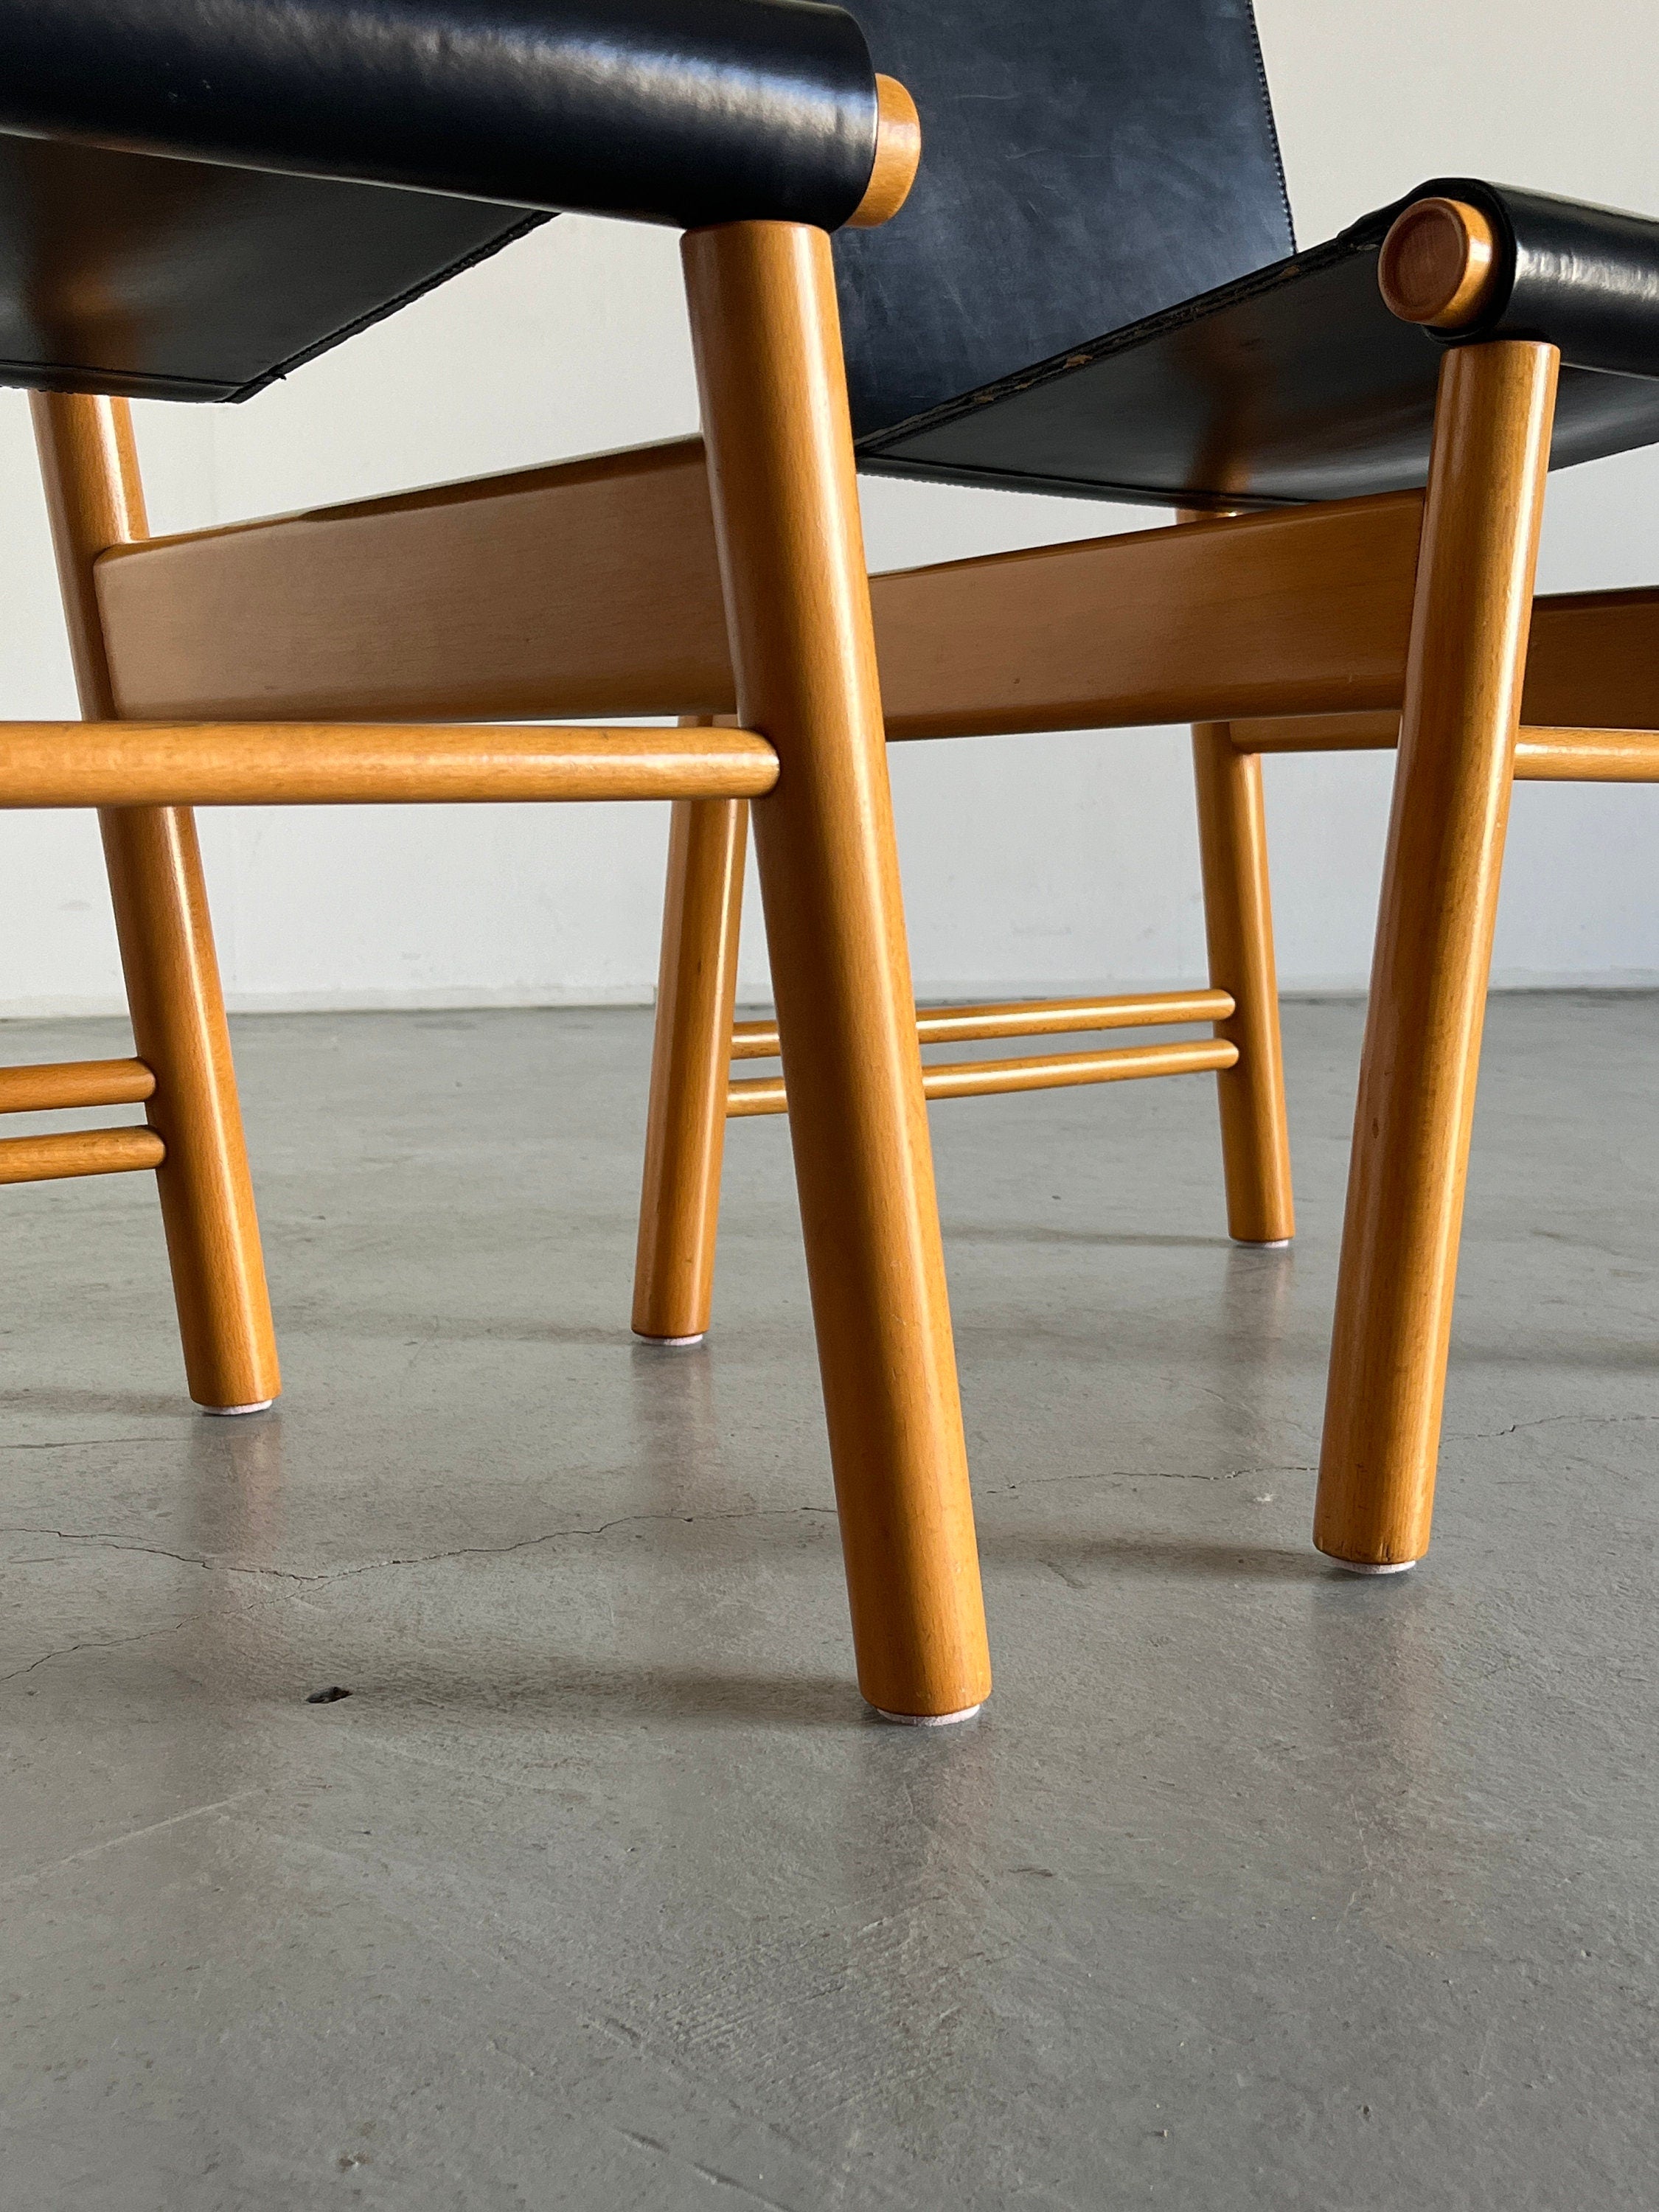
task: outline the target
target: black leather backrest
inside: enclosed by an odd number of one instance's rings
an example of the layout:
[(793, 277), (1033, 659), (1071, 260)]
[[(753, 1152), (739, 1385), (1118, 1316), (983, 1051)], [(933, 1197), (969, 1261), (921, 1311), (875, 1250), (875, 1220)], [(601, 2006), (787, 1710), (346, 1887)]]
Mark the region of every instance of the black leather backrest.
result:
[(1293, 251), (1290, 216), (1249, 0), (846, 0), (867, 36), (877, 70), (901, 78), (917, 100), (925, 135), (921, 173), (905, 209), (881, 230), (840, 234), (836, 247), (856, 435), (865, 436), (1280, 258)]

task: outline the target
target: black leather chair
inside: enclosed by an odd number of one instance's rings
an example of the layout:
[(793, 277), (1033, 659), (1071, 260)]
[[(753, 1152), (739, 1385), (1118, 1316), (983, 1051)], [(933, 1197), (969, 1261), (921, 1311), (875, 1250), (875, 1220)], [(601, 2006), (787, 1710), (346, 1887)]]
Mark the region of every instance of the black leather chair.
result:
[[(779, 0), (0, 0), (0, 379), (31, 386), (86, 722), (0, 729), (0, 805), (100, 806), (137, 1048), (131, 1060), (3, 1071), (0, 1109), (145, 1102), (149, 1125), (0, 1142), (0, 1181), (156, 1170), (193, 1396), (214, 1412), (258, 1411), (278, 1389), (271, 1328), (191, 805), (198, 803), (753, 796), (801, 1158), (799, 1184), (862, 1689), (895, 1717), (936, 1721), (974, 1709), (988, 1688), (982, 1613), (902, 920), (828, 232), (891, 214), (915, 171), (915, 115), (899, 86), (878, 81), (859, 27), (839, 9)], [(736, 672), (734, 730), (482, 726), (492, 706), (472, 695), (445, 714), (398, 698), (381, 721), (362, 721), (374, 644), (305, 545), (307, 605), (283, 600), (281, 573), (229, 575), (258, 534), (149, 541), (124, 395), (238, 400), (556, 211), (574, 207), (680, 226), (708, 448), (724, 669)], [(206, 574), (291, 673), (252, 705), (225, 702), (211, 651), (191, 646)], [(447, 531), (465, 503), (418, 498), (390, 507), (420, 532), (400, 611), (457, 589)], [(295, 709), (293, 674), (343, 666), (345, 707)], [(582, 570), (619, 548), (599, 514), (592, 544), (562, 528), (562, 565)], [(155, 656), (172, 647), (180, 694), (159, 705)], [(622, 550), (650, 591), (650, 546)]]
[[(1650, 326), (1659, 236), (1648, 223), (1465, 180), (1443, 181), (1304, 256), (1291, 246), (1253, 27), (1243, 0), (1018, 10), (866, 0), (874, 55), (920, 85), (932, 149), (907, 219), (840, 251), (862, 465), (1164, 504), (1203, 516), (1182, 526), (873, 580), (871, 593), (889, 738), (1194, 721), (1212, 963), (1207, 993), (924, 1018), (926, 1035), (975, 1036), (1212, 1018), (1212, 1039), (927, 1072), (933, 1096), (1207, 1067), (1218, 1072), (1233, 1231), (1271, 1242), (1291, 1229), (1258, 759), (1268, 749), (1401, 742), (1396, 812), (1361, 1103), (1316, 1541), (1357, 1567), (1402, 1565), (1425, 1544), (1479, 1019), (1510, 777), (1654, 775), (1653, 593), (1531, 600), (1541, 466), (1615, 451), (1659, 434)], [(752, 309), (714, 281), (690, 250), (710, 445), (695, 440), (300, 517), (144, 544), (111, 407), (42, 402), (89, 710), (169, 725), (167, 744), (106, 722), (81, 749), (61, 733), (32, 787), (14, 732), (4, 790), (111, 796), (110, 764), (172, 797), (327, 795), (300, 775), (304, 741), (245, 726), (373, 715), (426, 726), (404, 788), (432, 789), (441, 721), (657, 714), (760, 723), (781, 757), (819, 695), (778, 666), (811, 604), (794, 561), (817, 537), (733, 538), (769, 413), (713, 377), (710, 325)], [(780, 200), (747, 198), (760, 145), (816, 146), (842, 195), (787, 210), (820, 223), (845, 213), (869, 157), (872, 94), (800, 49), (755, 111), (720, 73), (726, 30), (789, 12), (734, 0), (679, 22), (651, 9), (604, 9), (619, 57), (596, 72), (576, 13), (550, 5), (459, 16), (446, 44), (428, 7), (383, 0), (410, 45), (398, 70), (329, 8), (18, 7), (0, 8), (13, 133), (82, 153), (226, 155), (194, 204), (236, 188), (313, 240), (316, 209), (272, 211), (270, 195), (326, 185), (340, 229), (411, 219), (379, 186), (480, 192), (508, 208), (390, 257), (356, 300), (318, 299), (216, 372), (179, 333), (237, 325), (246, 258), (218, 283), (216, 254), (261, 234), (226, 204), (194, 234), (167, 199), (126, 250), (146, 201), (127, 165), (65, 243), (20, 184), (5, 222), (26, 240), (18, 374), (88, 389), (241, 391), (482, 250), (556, 195), (467, 161), (497, 133), (534, 167), (568, 95), (571, 148), (626, 143), (642, 117), (712, 155), (675, 199), (627, 185), (556, 198), (684, 222), (778, 213)], [(757, 821), (820, 1333), (860, 1355), (825, 1364), (839, 1470), (891, 1465), (913, 1364), (856, 1403), (886, 1279), (860, 1249), (870, 1162), (898, 1141), (899, 1228), (932, 1213), (915, 1181), (914, 1034), (899, 969), (804, 896), (780, 847), (824, 832), (791, 757)], [(783, 1108), (784, 1083), (728, 1083), (742, 796), (727, 784), (677, 805), (635, 1315), (643, 1334), (695, 1335), (705, 1322), (725, 1115)], [(118, 823), (112, 849), (144, 1068), (174, 1190), (183, 1193), (191, 1066), (221, 1127), (231, 1097), (221, 1030), (166, 1045), (146, 963), (198, 979), (203, 933), (140, 919)], [(884, 1528), (915, 1588), (965, 1589), (957, 1510), (921, 1504)], [(896, 939), (884, 785), (862, 750), (850, 807)], [(450, 731), (479, 787), (504, 796), (530, 740)], [(144, 864), (183, 916), (201, 915), (178, 832)], [(818, 294), (784, 349), (749, 368), (783, 380), (823, 342)], [(256, 258), (289, 273), (260, 312), (325, 280), (266, 231)], [(435, 172), (425, 98), (454, 88), (456, 167)], [(228, 1176), (169, 1218), (252, 1221)], [(273, 145), (258, 85), (278, 85), (303, 139)], [(151, 125), (124, 117), (126, 88), (161, 82)], [(200, 37), (247, 41), (205, 72), (187, 65)], [(764, 608), (766, 579), (798, 592), (788, 623)], [(568, 27), (582, 58), (562, 79), (551, 24)], [(273, 77), (270, 40), (293, 36), (302, 62)], [(806, 11), (788, 37), (816, 40), (827, 19)], [(941, 1374), (936, 1304), (923, 1364)], [(937, 1285), (931, 1230), (914, 1250)]]
[[(1230, 1227), (1240, 1240), (1276, 1243), (1293, 1233), (1259, 758), (1264, 751), (1401, 744), (1401, 757), (1356, 1138), (1316, 1540), (1344, 1564), (1379, 1572), (1411, 1563), (1426, 1547), (1482, 1005), (1511, 773), (1559, 779), (1659, 777), (1659, 595), (1646, 591), (1532, 601), (1541, 471), (1659, 441), (1659, 225), (1468, 178), (1437, 179), (1315, 249), (1296, 253), (1249, 0), (1161, 0), (1157, 7), (1062, 0), (1034, 13), (983, 0), (854, 0), (878, 60), (915, 92), (927, 146), (916, 191), (890, 227), (836, 246), (859, 465), (866, 471), (1171, 507), (1187, 526), (872, 580), (890, 738), (1192, 721), (1211, 970), (1209, 992), (923, 1012), (919, 1033), (938, 1042), (1213, 1019), (1212, 1039), (927, 1069), (931, 1098), (1212, 1068), (1218, 1073)], [(782, 1081), (728, 1082), (729, 1060), (776, 1050), (772, 1024), (732, 1025), (744, 809), (719, 804), (676, 809), (634, 1324), (645, 1335), (692, 1338), (708, 1325), (724, 1118), (786, 1109)]]

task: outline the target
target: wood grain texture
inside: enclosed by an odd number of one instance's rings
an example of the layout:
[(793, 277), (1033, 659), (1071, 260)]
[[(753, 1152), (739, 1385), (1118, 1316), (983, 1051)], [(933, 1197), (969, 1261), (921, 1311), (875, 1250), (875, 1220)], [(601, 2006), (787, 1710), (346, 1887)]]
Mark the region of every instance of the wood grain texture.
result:
[(876, 151), (871, 177), (863, 198), (848, 221), (849, 228), (878, 228), (894, 218), (907, 201), (917, 174), (923, 150), (921, 125), (915, 102), (905, 85), (889, 76), (876, 76), (878, 116)]
[(908, 1717), (941, 1717), (977, 1706), (991, 1679), (914, 1008), (830, 243), (823, 233), (791, 225), (748, 224), (687, 234), (682, 250), (742, 720), (769, 738), (781, 761), (779, 785), (753, 817), (791, 1116), (791, 1129), (861, 1689), (878, 1709)]
[[(1194, 723), (1192, 732), (1195, 799), (1210, 982), (1235, 1001), (1216, 1032), (1237, 1048), (1234, 1064), (1218, 1074), (1218, 1093), (1229, 1233), (1239, 1243), (1282, 1244), (1294, 1237), (1294, 1213), (1264, 798), (1259, 762), (1237, 752), (1228, 722)], [(1182, 527), (1205, 521), (1206, 515), (1188, 510), (1177, 518)]]
[(99, 562), (96, 589), (109, 636), (114, 701), (131, 718), (447, 720), (730, 713), (734, 697), (702, 442), (694, 439), (121, 549)]
[[(736, 704), (701, 440), (683, 441), (252, 525), (117, 548), (96, 564), (118, 710), (130, 719), (447, 720), (732, 713)], [(1413, 493), (1125, 535), (878, 576), (870, 584), (890, 735), (897, 739), (1399, 708), (1402, 695), (1422, 499)], [(1659, 727), (1659, 589), (1545, 596), (1535, 613), (1523, 719), (1541, 726)]]
[(711, 1310), (747, 832), (747, 808), (739, 801), (678, 802), (672, 817), (632, 1315), (633, 1331), (646, 1339), (682, 1340), (706, 1333)]
[[(1534, 603), (1522, 707), (1522, 746), (1517, 756), (1517, 775), (1534, 774), (1527, 748), (1549, 731), (1632, 732), (1638, 734), (1659, 728), (1659, 589), (1643, 587), (1617, 591), (1540, 596)], [(1241, 750), (1266, 751), (1364, 749), (1392, 746), (1397, 738), (1398, 709), (1389, 708), (1368, 714), (1235, 721), (1233, 738)]]
[[(1080, 1053), (924, 1066), (923, 1093), (929, 1102), (1074, 1087), (1192, 1073), (1222, 1073), (1237, 1066), (1239, 1049), (1225, 1039), (1199, 1039)], [(747, 1079), (730, 1085), (726, 1111), (733, 1118), (745, 1118), (788, 1111), (786, 1079)]]
[(0, 807), (16, 808), (612, 800), (762, 795), (777, 781), (776, 756), (763, 738), (742, 731), (501, 726), (152, 724), (105, 721), (80, 724), (0, 724)]
[(149, 1127), (135, 1126), (0, 1139), (0, 1186), (161, 1169), (166, 1153), (161, 1138)]
[(153, 1071), (136, 1058), (0, 1067), (0, 1113), (51, 1111), (143, 1103), (153, 1095), (155, 1085)]
[(1209, 973), (1212, 987), (1233, 1000), (1233, 1011), (1218, 1022), (1217, 1035), (1236, 1048), (1234, 1063), (1218, 1076), (1218, 1092), (1229, 1232), (1240, 1243), (1279, 1243), (1295, 1236), (1295, 1218), (1261, 762), (1235, 751), (1226, 724), (1198, 724), (1193, 730), (1194, 777)]
[(1334, 1557), (1366, 1565), (1409, 1564), (1428, 1547), (1468, 1149), (1559, 356), (1542, 343), (1505, 342), (1453, 351), (1442, 368), (1411, 653), (1356, 1116), (1315, 1528), (1315, 1544)]
[(1290, 753), (1390, 750), (1397, 744), (1400, 723), (1399, 710), (1391, 708), (1363, 713), (1237, 720), (1228, 726), (1231, 744), (1242, 757)]
[(1385, 238), (1378, 257), (1378, 286), (1390, 311), (1403, 320), (1445, 331), (1465, 330), (1478, 321), (1490, 302), (1498, 276), (1497, 238), (1490, 218), (1480, 209), (1453, 198), (1432, 197), (1414, 203), (1397, 217)]
[(1222, 720), (1240, 717), (1397, 706), (1401, 699), (1422, 508), (1418, 493), (1205, 521), (884, 575), (872, 585), (889, 735), (899, 738)]
[[(1516, 781), (1641, 783), (1659, 781), (1659, 730), (1534, 726), (1521, 725), (1513, 764)], [(1251, 754), (1393, 749), (1398, 742), (1400, 719), (1396, 714), (1341, 716), (1233, 725), (1233, 741), (1239, 750)]]
[[(1228, 994), (1209, 988), (1180, 992), (1128, 994), (1091, 998), (994, 1002), (916, 1010), (916, 1031), (921, 1044), (978, 1041), (1224, 1020), (1235, 1009)], [(741, 1060), (772, 1058), (779, 1050), (776, 1024), (764, 1020), (737, 1024), (732, 1031), (732, 1058)]]
[(1618, 591), (1541, 596), (1535, 603), (1522, 711), (1522, 723), (1540, 728), (1659, 728), (1659, 589), (1646, 587)]
[[(120, 713), (142, 719), (444, 719), (731, 714), (735, 707), (702, 446), (678, 444), (117, 550), (99, 562), (96, 577)], [(882, 575), (870, 583), (889, 734), (896, 739), (1148, 724), (1399, 706), (1422, 501), (1412, 493), (1140, 532)]]
[[(191, 1395), (200, 1405), (216, 1407), (261, 1405), (278, 1395), (280, 1375), (230, 1046), (193, 815), (179, 807), (105, 808), (100, 820), (137, 1054), (155, 1074), (147, 1116), (159, 1142), (157, 1181)], [(101, 721), (116, 713), (94, 579), (94, 562), (108, 548), (143, 538), (147, 527), (128, 406), (124, 400), (33, 394), (31, 404), (82, 713)]]
[(1659, 781), (1659, 730), (1522, 727), (1516, 748), (1516, 779), (1528, 781), (1639, 783)]

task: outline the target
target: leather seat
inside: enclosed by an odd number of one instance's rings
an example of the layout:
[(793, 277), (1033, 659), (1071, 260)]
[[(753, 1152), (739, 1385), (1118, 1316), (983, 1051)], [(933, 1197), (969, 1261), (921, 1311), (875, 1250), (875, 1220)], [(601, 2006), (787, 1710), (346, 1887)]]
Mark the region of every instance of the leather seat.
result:
[[(878, 64), (917, 91), (929, 148), (916, 191), (896, 222), (836, 243), (858, 457), (866, 471), (1196, 507), (1302, 502), (1422, 484), (1443, 340), (1389, 313), (1377, 291), (1375, 258), (1397, 206), (1369, 216), (1332, 242), (1297, 255), (1253, 21), (1242, 0), (1204, 0), (1175, 9), (1054, 9), (1009, 37), (1004, 0), (859, 0), (875, 56), (849, 15), (796, 0), (0, 0), (0, 380), (52, 389), (238, 401), (565, 209), (696, 226), (749, 217), (842, 225), (871, 179)], [(1470, 336), (1543, 335), (1565, 354), (1553, 459), (1566, 465), (1659, 439), (1659, 224), (1468, 179), (1431, 183), (1490, 212), (1507, 254), (1504, 311)]]
[(1389, 313), (1377, 288), (1377, 254), (1394, 216), (1413, 200), (1443, 192), (1490, 215), (1504, 261), (1493, 313), (1459, 337), (1548, 337), (1564, 353), (1553, 459), (1560, 466), (1659, 440), (1659, 224), (1467, 179), (1439, 179), (1298, 255), (1249, 0), (1164, 0), (1158, 7), (1056, 4), (1012, 24), (1004, 0), (855, 0), (877, 67), (902, 78), (921, 106), (927, 149), (916, 186), (900, 217), (880, 231), (838, 238), (836, 257), (860, 465), (866, 471), (1186, 507), (1266, 506), (1413, 488), (1425, 483), (1442, 339)]
[(204, 400), (240, 399), (562, 210), (582, 210), (692, 227), (746, 219), (796, 220), (833, 230), (855, 210), (872, 177), (878, 112), (873, 70), (859, 27), (842, 10), (787, 0), (0, 0), (0, 380), (38, 387)]
[[(905, 421), (860, 424), (860, 463), (866, 471), (1188, 507), (1247, 507), (1337, 499), (1419, 487), (1426, 480), (1438, 372), (1445, 345), (1507, 337), (1545, 337), (1563, 351), (1552, 466), (1570, 465), (1659, 441), (1659, 222), (1468, 179), (1435, 179), (1326, 243), (943, 402)], [(1399, 319), (1384, 303), (1376, 266), (1384, 236), (1405, 207), (1435, 196), (1474, 204), (1491, 217), (1503, 258), (1491, 309), (1454, 340)], [(868, 241), (872, 265), (883, 252), (879, 237)]]

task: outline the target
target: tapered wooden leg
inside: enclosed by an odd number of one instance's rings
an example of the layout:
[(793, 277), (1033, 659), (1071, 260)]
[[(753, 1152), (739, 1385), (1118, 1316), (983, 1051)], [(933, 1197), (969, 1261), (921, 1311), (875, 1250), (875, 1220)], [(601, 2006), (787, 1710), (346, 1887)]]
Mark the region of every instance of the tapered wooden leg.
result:
[[(281, 1384), (232, 1060), (193, 816), (187, 809), (105, 809), (100, 822), (137, 1051), (157, 1078), (147, 1115), (167, 1146), (157, 1177), (191, 1395), (210, 1412), (254, 1410), (276, 1397)], [(148, 533), (129, 413), (125, 401), (34, 394), (34, 421), (82, 705), (86, 716), (107, 719), (114, 710), (92, 576), (100, 552)]]
[(990, 1687), (981, 1596), (906, 943), (830, 246), (824, 234), (793, 225), (745, 224), (687, 234), (683, 249), (741, 719), (775, 744), (782, 767), (778, 787), (753, 814), (860, 1686), (872, 1705), (899, 1717), (939, 1719), (975, 1708)]
[(251, 1411), (270, 1403), (280, 1392), (280, 1376), (254, 1201), (193, 813), (189, 809), (139, 809), (103, 811), (100, 822), (137, 1051), (158, 1079), (147, 1115), (167, 1147), (157, 1180), (191, 1396), (209, 1412)]
[(1559, 363), (1554, 349), (1525, 341), (1453, 350), (1443, 364), (1351, 1167), (1315, 1530), (1319, 1548), (1355, 1566), (1383, 1571), (1411, 1564), (1428, 1548), (1465, 1181)]
[(1243, 1243), (1279, 1244), (1294, 1237), (1294, 1215), (1261, 762), (1235, 750), (1227, 725), (1199, 725), (1192, 732), (1210, 983), (1229, 993), (1236, 1003), (1234, 1015), (1216, 1024), (1217, 1034), (1238, 1047), (1238, 1063), (1217, 1076), (1230, 1235)]
[(682, 800), (672, 810), (632, 1324), (640, 1337), (672, 1343), (695, 1341), (708, 1328), (726, 1124), (748, 813), (742, 800)]

